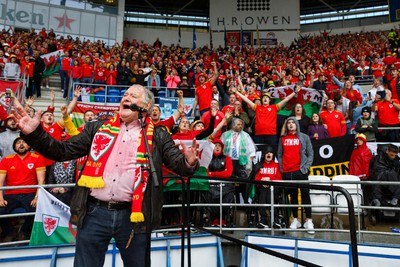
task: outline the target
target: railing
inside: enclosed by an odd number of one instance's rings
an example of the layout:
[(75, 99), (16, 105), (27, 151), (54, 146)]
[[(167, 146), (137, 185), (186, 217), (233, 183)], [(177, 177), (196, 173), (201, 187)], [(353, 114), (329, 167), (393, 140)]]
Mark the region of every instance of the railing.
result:
[[(335, 205), (314, 205), (316, 204), (307, 205), (275, 204), (272, 196), (271, 200), (271, 204), (249, 204), (227, 203), (222, 203), (222, 194), (220, 194), (220, 203), (216, 204), (204, 203), (190, 203), (186, 201), (187, 200), (191, 190), (183, 190), (183, 203), (175, 205), (165, 205), (164, 208), (182, 207), (184, 218), (183, 223), (177, 231), (181, 231), (190, 237), (190, 228), (194, 228), (206, 232), (213, 234), (240, 245), (247, 245), (251, 248), (274, 255), (276, 252), (258, 248), (258, 247), (224, 234), (224, 231), (254, 231), (254, 228), (227, 228), (220, 226), (217, 232), (215, 227), (205, 227), (197, 225), (189, 219), (190, 209), (194, 207), (200, 207), (219, 206), (221, 212), (223, 207), (259, 207), (263, 206), (271, 208), (271, 227), (274, 219), (273, 213), (279, 208), (288, 208), (301, 206), (303, 207), (324, 207), (337, 208), (343, 206)], [(301, 181), (269, 182), (253, 181), (238, 179), (222, 179), (212, 178), (213, 181), (217, 181), (223, 183), (247, 183), (263, 185), (270, 185), (272, 189), (275, 187), (296, 187), (341, 192), (347, 198), (351, 198), (347, 191), (341, 187), (335, 185), (344, 184), (357, 184), (357, 190), (361, 190), (361, 184), (375, 185), (379, 184), (396, 185), (400, 186), (400, 182), (363, 181), (357, 182), (335, 181), (331, 181), (332, 186), (327, 186), (317, 185), (320, 183), (326, 183), (326, 181)], [(355, 203), (348, 201), (348, 213), (350, 225), (350, 230), (334, 229), (315, 229), (316, 232), (350, 232), (353, 251), (357, 252), (356, 247), (356, 233), (360, 234), (370, 232), (362, 229), (361, 230), (360, 215), (357, 228), (354, 220), (354, 208), (358, 209), (358, 216), (360, 214), (359, 210), (363, 209), (368, 210), (380, 210), (399, 211), (400, 207), (376, 207), (363, 205), (363, 203)], [(73, 187), (74, 184), (51, 184), (40, 186), (8, 186), (0, 187), (0, 190), (6, 190), (26, 188), (34, 188)], [(278, 229), (270, 227), (263, 229), (257, 229), (257, 231), (271, 231), (273, 236), (276, 231), (307, 231), (304, 229), (293, 230), (288, 228)], [(7, 218), (25, 216), (34, 216), (33, 212), (27, 213), (0, 215), (0, 218)], [(17, 242), (0, 243), (0, 246), (18, 245), (27, 244), (29, 241), (15, 241)], [(163, 227), (163, 229), (156, 231), (170, 231), (177, 227), (177, 225), (169, 227)], [(303, 262), (299, 261), (297, 263), (306, 266), (316, 266), (314, 265), (308, 265)], [(199, 177), (193, 177), (197, 179), (205, 179), (209, 180), (211, 178)], [(385, 233), (392, 235), (398, 235), (395, 233)], [(355, 253), (352, 257), (357, 257)], [(375, 232), (379, 234), (384, 232)], [(220, 221), (222, 219), (220, 214)]]
[[(92, 83), (72, 82), (68, 90), (68, 99), (71, 100), (73, 88), (76, 88), (76, 86), (80, 86), (83, 88), (88, 88), (87, 93), (86, 92), (81, 95), (80, 101), (85, 102), (113, 103), (119, 103), (119, 100), (122, 98), (123, 94), (130, 86), (122, 85), (116, 85), (96, 84)], [(157, 87), (145, 86), (153, 92), (157, 92), (155, 98), (157, 99), (160, 97), (167, 97), (169, 89), (166, 87)], [(91, 93), (94, 89), (102, 87), (105, 90), (101, 90), (96, 93)], [(90, 97), (83, 100), (85, 96)], [(109, 101), (111, 97), (112, 101)], [(186, 88), (182, 90), (187, 90)], [(118, 101), (115, 100), (118, 99)]]

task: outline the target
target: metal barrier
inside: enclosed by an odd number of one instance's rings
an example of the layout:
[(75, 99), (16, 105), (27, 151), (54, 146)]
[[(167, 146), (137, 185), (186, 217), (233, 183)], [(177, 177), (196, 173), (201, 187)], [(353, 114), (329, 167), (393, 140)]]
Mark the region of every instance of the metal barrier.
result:
[[(73, 88), (76, 88), (76, 86), (80, 86), (84, 88), (90, 88), (90, 90), (101, 87), (105, 90), (101, 90), (103, 94), (98, 94), (94, 93), (84, 94), (84, 96), (90, 96), (90, 102), (107, 103), (119, 103), (119, 101), (115, 102), (108, 101), (109, 98), (116, 97), (120, 99), (122, 98), (124, 90), (126, 90), (131, 86), (121, 85), (116, 85), (96, 84), (92, 83), (72, 82), (68, 90), (68, 100), (70, 100), (73, 94), (72, 95)], [(147, 86), (145, 87), (152, 91), (157, 91), (157, 96), (155, 96), (156, 99), (160, 97), (168, 97), (168, 93), (169, 89), (166, 87), (155, 87)], [(121, 93), (118, 95), (116, 95), (114, 91), (118, 91)], [(85, 100), (81, 102), (86, 102)], [(104, 100), (105, 101), (99, 101)], [(82, 99), (82, 94), (81, 97)]]
[[(192, 178), (219, 181), (222, 183), (246, 183), (258, 185), (269, 185), (272, 187), (287, 187), (306, 188), (319, 190), (336, 191), (342, 193), (348, 201), (348, 213), (350, 225), (350, 230), (326, 229), (315, 229), (315, 231), (327, 231), (350, 232), (350, 238), (352, 243), (353, 253), (353, 263), (357, 253), (356, 242), (356, 233), (360, 234), (368, 232), (360, 228), (360, 215), (358, 222), (358, 228), (356, 229), (354, 214), (354, 208), (369, 210), (382, 210), (399, 211), (400, 207), (380, 207), (366, 206), (361, 203), (356, 203), (354, 205), (350, 195), (346, 190), (339, 186), (334, 186), (338, 184), (357, 184), (357, 190), (361, 190), (361, 184), (375, 185), (377, 184), (394, 185), (400, 185), (400, 182), (360, 181), (361, 182), (331, 181), (332, 186), (326, 186), (318, 185), (319, 181), (294, 181), (276, 182), (252, 181), (240, 179), (224, 179), (200, 177), (197, 176)], [(259, 207), (263, 206), (271, 208), (272, 214), (275, 209), (280, 208), (286, 208), (302, 206), (303, 207), (328, 207), (337, 208), (342, 206), (334, 205), (314, 205), (316, 204), (306, 205), (275, 204), (272, 196), (271, 200), (271, 204), (246, 204), (222, 203), (222, 194), (220, 194), (220, 204), (198, 203), (190, 203), (189, 200), (190, 191), (189, 186), (182, 186), (182, 192), (183, 200), (181, 205), (165, 205), (164, 208), (181, 207), (183, 212), (183, 223), (180, 225), (175, 225), (163, 228), (157, 232), (174, 229), (178, 226), (181, 228), (177, 230), (182, 232), (182, 238), (184, 238), (184, 232), (190, 239), (190, 229), (193, 228), (218, 236), (240, 245), (244, 245), (249, 247), (269, 254), (278, 256), (275, 252), (260, 248), (253, 245), (224, 234), (223, 231), (227, 230), (231, 231), (248, 230), (254, 230), (254, 228), (225, 228), (220, 226), (218, 231), (214, 231), (215, 227), (204, 227), (196, 225), (190, 221), (189, 213), (191, 207), (198, 207), (219, 206), (221, 212), (223, 207)], [(8, 186), (0, 187), (0, 190), (6, 190), (26, 188), (36, 188), (71, 187), (76, 186), (73, 184), (50, 184), (41, 186), (37, 185), (31, 186)], [(16, 214), (0, 215), (0, 218), (6, 218), (26, 216), (34, 216), (33, 212), (29, 213), (22, 213)], [(19, 245), (28, 243), (28, 241), (16, 241), (18, 242), (0, 243), (0, 246)], [(282, 229), (265, 228), (264, 231), (270, 230), (274, 236), (274, 231), (294, 231), (286, 228)], [(306, 266), (316, 266), (314, 265), (308, 265), (303, 262), (297, 260), (288, 260)], [(181, 179), (183, 185), (186, 185), (184, 179), (180, 177), (175, 177)], [(273, 216), (271, 216), (271, 227), (273, 224)], [(190, 177), (186, 183), (190, 186)], [(184, 239), (182, 239), (182, 245), (184, 245)], [(307, 231), (300, 229), (296, 231)], [(321, 183), (326, 183), (326, 181), (321, 181)], [(280, 255), (284, 258), (288, 256)], [(220, 211), (220, 220), (222, 219)], [(187, 244), (190, 246), (190, 242)]]

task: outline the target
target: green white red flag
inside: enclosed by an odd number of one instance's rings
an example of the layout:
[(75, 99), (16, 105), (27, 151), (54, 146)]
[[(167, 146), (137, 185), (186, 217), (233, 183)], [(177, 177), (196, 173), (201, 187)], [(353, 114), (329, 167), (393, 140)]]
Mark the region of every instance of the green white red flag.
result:
[[(310, 119), (313, 113), (319, 114), (323, 104), (324, 97), (323, 93), (317, 90), (308, 88), (302, 87), (300, 91), (298, 92), (297, 96), (293, 98), (287, 103), (283, 109), (278, 112), (279, 115), (285, 116), (289, 116), (291, 113), (292, 107), (298, 103), (302, 105), (306, 112), (306, 114)], [(285, 86), (272, 88), (267, 89), (267, 92), (272, 96), (274, 104), (278, 103), (293, 92), (294, 88), (294, 85)]]
[(70, 215), (70, 208), (65, 204), (46, 191), (45, 189), (40, 188), (38, 197), (38, 201), (34, 221), (30, 242), (31, 246), (39, 245), (62, 244), (71, 244), (75, 243), (76, 231), (76, 227), (69, 223)]

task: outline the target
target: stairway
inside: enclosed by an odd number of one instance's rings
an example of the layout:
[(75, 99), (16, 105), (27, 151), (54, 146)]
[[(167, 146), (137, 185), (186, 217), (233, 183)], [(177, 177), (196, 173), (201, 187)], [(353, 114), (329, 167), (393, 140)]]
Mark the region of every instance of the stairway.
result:
[(33, 106), (36, 110), (37, 111), (41, 110), (43, 111), (47, 110), (47, 108), (50, 104), (50, 98), (51, 90), (54, 90), (55, 94), (55, 99), (54, 103), (55, 109), (54, 113), (55, 117), (55, 121), (62, 117), (61, 110), (60, 112), (60, 107), (64, 105), (68, 105), (68, 104), (67, 100), (63, 98), (63, 94), (60, 89), (61, 83), (60, 77), (58, 73), (54, 74), (49, 77), (49, 86), (50, 88), (48, 89), (44, 86), (41, 87), (41, 98), (35, 98), (35, 100)]

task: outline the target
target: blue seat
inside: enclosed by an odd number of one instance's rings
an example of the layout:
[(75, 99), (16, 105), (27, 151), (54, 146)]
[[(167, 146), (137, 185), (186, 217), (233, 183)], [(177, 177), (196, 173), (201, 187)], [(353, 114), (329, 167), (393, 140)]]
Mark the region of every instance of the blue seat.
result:
[(11, 211), (11, 214), (13, 214), (26, 213), (27, 212), (24, 208), (20, 207), (16, 208)]
[(94, 101), (97, 102), (105, 102), (105, 94), (104, 90), (101, 90), (94, 93), (95, 97), (94, 95)]
[(120, 95), (120, 91), (118, 89), (114, 89), (113, 87), (113, 89), (109, 88), (107, 94), (107, 102), (112, 103), (119, 103), (121, 98)]
[(158, 92), (158, 97), (164, 97), (165, 99), (166, 95), (166, 90), (164, 89), (160, 90)]

